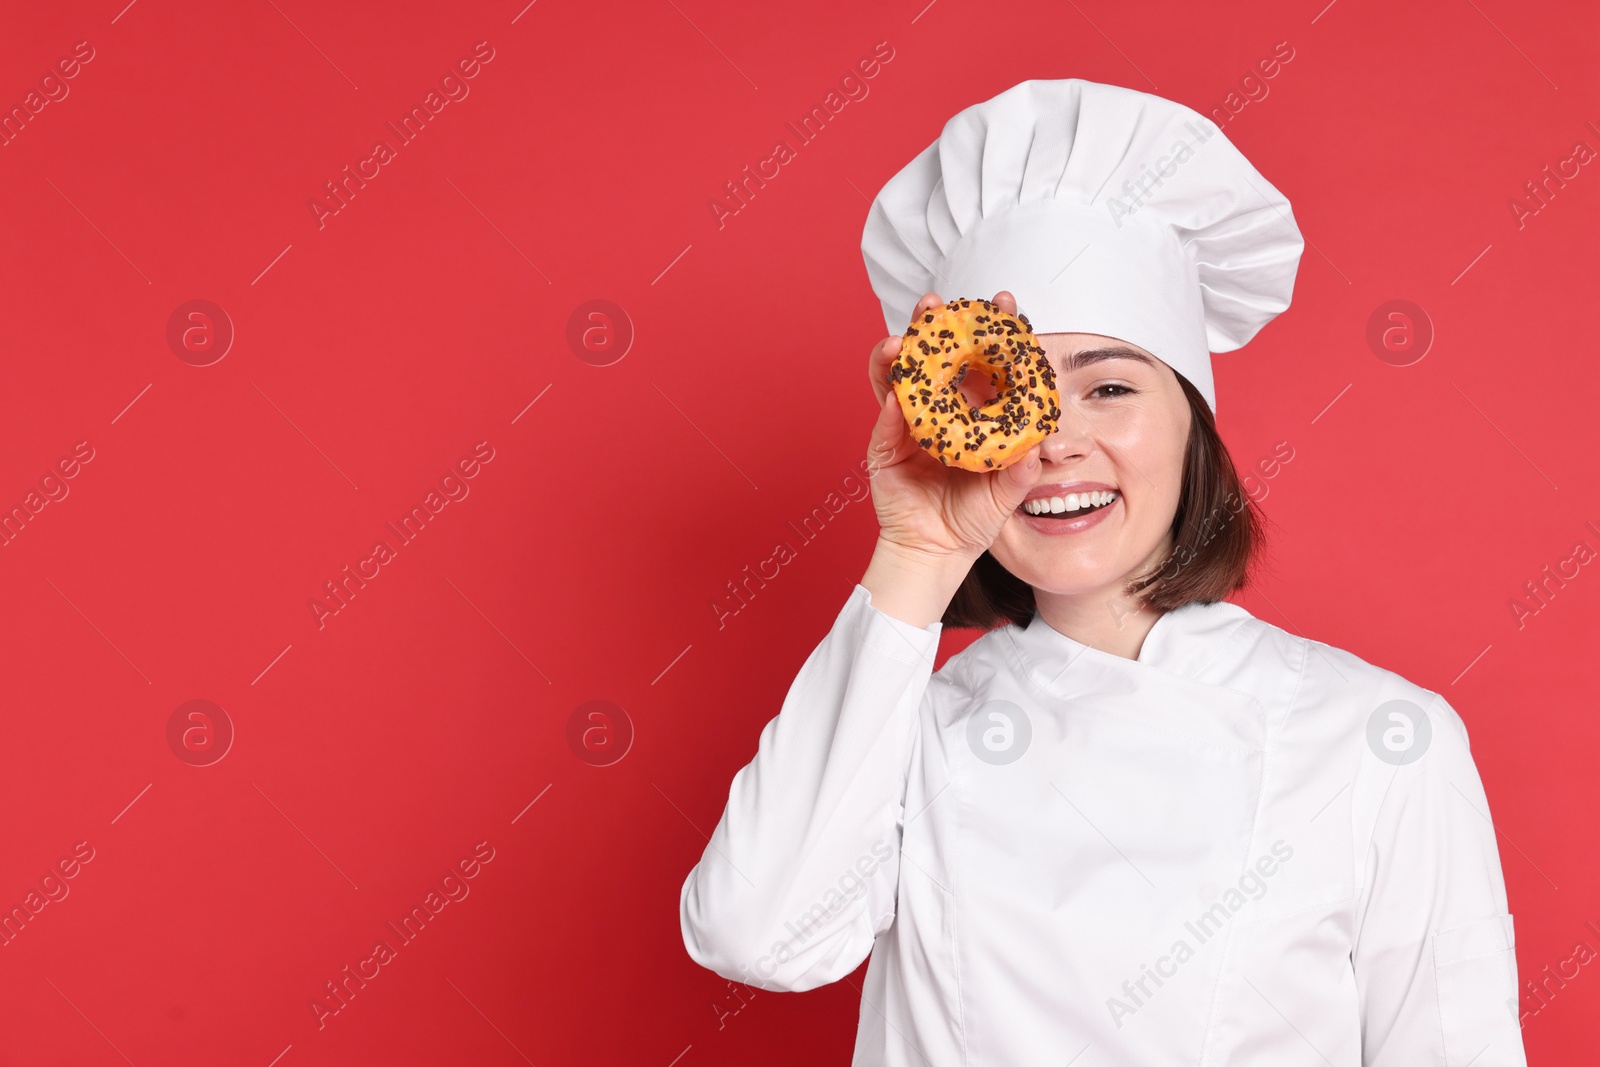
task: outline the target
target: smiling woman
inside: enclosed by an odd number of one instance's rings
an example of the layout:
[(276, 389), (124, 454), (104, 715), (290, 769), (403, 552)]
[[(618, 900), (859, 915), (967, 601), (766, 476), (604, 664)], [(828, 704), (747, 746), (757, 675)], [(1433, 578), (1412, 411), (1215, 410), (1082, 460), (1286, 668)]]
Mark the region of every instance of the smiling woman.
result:
[[(1047, 537), (1079, 534), (1106, 520), (1118, 506), (1136, 522), (1172, 516), (1164, 538), (1152, 530), (1159, 547), (1130, 567), (1125, 591), (1156, 613), (1194, 601), (1217, 601), (1248, 584), (1252, 562), (1262, 543), (1263, 523), (1254, 500), (1247, 494), (1203, 396), (1188, 382), (1145, 351), (1101, 338), (1060, 333), (1040, 336), (1062, 388), (1062, 428), (1044, 445), (1048, 463), (1068, 464), (1104, 433), (1132, 439), (1101, 448), (1103, 464), (1122, 468), (1100, 473), (1098, 481), (1077, 477), (1044, 481), (1029, 490), (1020, 507), (1023, 522), (1007, 524), (994, 544), (983, 552), (953, 595), (943, 625), (987, 629), (1009, 622), (1026, 626), (1038, 608), (1034, 580), (1048, 590), (1048, 582), (1029, 568), (1022, 530)], [(1155, 407), (1168, 433), (1135, 433), (1129, 422), (1136, 412)], [(1146, 495), (1156, 495), (1158, 485), (1167, 491), (1145, 509)]]
[[(1060, 391), (1060, 420), (1041, 441), (997, 471), (943, 464), (918, 443), (888, 380), (906, 338), (887, 337), (868, 356), (879, 412), (868, 443), (880, 537), (863, 576), (760, 735), (757, 755), (734, 777), (723, 816), (679, 894), (680, 923), (690, 957), (725, 977), (766, 989), (805, 990), (842, 979), (869, 957), (852, 1063), (859, 1067), (1056, 1065), (1092, 1045), (1096, 1062), (1271, 1067), (1297, 1063), (1526, 1067), (1517, 1019), (1513, 928), (1489, 808), (1460, 716), (1442, 697), (1344, 651), (1287, 631), (1222, 598), (1246, 583), (1261, 524), (1217, 430), (1211, 354), (1240, 348), (1288, 305), (1303, 243), (1287, 201), (1220, 132), (1116, 226), (1102, 201), (1198, 115), (1179, 104), (1119, 87), (1069, 79), (1025, 82), (950, 119), (939, 138), (881, 189), (863, 230), (862, 253), (891, 331), (943, 302), (988, 297), (1008, 316), (1026, 310)], [(890, 853), (797, 944), (783, 924), (879, 840)], [(976, 626), (986, 631), (934, 671), (943, 626)]]

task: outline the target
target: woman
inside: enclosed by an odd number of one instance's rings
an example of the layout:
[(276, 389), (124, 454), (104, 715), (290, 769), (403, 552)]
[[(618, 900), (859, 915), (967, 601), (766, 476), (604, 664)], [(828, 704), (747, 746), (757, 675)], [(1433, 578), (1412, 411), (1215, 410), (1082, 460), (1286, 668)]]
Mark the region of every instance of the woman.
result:
[[(868, 361), (880, 408), (868, 451), (881, 534), (866, 572), (767, 726), (680, 898), (684, 942), (695, 961), (731, 979), (771, 990), (806, 990), (846, 977), (869, 955), (854, 1065), (1272, 1065), (1500, 1067), (1523, 1065), (1512, 931), (1493, 828), (1462, 720), (1442, 697), (1344, 651), (1288, 633), (1222, 598), (1245, 585), (1260, 525), (1215, 427), (1210, 353), (1238, 348), (1287, 305), (1302, 243), (1285, 199), (1206, 121), (1182, 105), (1129, 90), (1071, 79), (1027, 82), (963, 112), (878, 195), (862, 247), (891, 329), (942, 298), (993, 292), (1004, 310), (1027, 312), (1056, 374), (1063, 409), (1058, 429), (1011, 467), (981, 474), (941, 466), (913, 441), (885, 376), (901, 338), (877, 345)], [(978, 626), (989, 631), (933, 672), (941, 626)]]

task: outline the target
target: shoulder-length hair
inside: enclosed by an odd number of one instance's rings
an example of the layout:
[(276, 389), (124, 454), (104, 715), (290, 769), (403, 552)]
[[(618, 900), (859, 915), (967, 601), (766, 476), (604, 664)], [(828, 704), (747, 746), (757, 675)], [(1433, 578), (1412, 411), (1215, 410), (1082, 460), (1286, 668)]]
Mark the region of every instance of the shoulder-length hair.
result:
[[(1254, 500), (1246, 492), (1229, 453), (1218, 434), (1210, 407), (1187, 379), (1178, 375), (1193, 417), (1186, 447), (1180, 497), (1171, 529), (1174, 544), (1170, 553), (1158, 566), (1127, 581), (1125, 590), (1139, 599), (1146, 608), (1163, 613), (1192, 602), (1216, 602), (1249, 583), (1264, 537), (1265, 522)], [(1037, 611), (1032, 587), (1007, 571), (988, 550), (971, 567), (941, 618), (943, 626), (990, 629), (1010, 623), (1025, 627)]]

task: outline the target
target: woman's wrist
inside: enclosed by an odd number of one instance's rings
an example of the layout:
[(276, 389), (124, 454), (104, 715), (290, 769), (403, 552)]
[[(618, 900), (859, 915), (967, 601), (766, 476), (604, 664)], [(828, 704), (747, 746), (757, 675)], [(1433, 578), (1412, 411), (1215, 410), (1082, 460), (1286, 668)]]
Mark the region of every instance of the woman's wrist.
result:
[(861, 583), (871, 593), (873, 606), (884, 613), (919, 628), (924, 628), (940, 619), (974, 562), (971, 558), (956, 554), (940, 554), (912, 549), (880, 538)]

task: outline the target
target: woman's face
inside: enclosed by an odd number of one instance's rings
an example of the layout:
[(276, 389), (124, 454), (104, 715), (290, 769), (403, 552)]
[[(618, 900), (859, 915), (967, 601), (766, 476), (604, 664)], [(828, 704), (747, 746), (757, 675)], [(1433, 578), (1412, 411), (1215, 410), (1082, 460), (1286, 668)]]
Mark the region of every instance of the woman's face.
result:
[[(1115, 338), (1083, 333), (1053, 333), (1037, 335), (1056, 375), (1062, 411), (1058, 429), (1042, 443), (1037, 480), (1024, 503), (1002, 529), (990, 552), (1008, 571), (1040, 592), (1072, 596), (1104, 591), (1117, 595), (1125, 578), (1161, 564), (1171, 550), (1170, 530), (1178, 504), (1192, 412), (1175, 372), (1145, 350)], [(1029, 507), (1059, 497), (1070, 506), (1075, 493), (1079, 509), (1032, 515)], [(1112, 493), (1110, 504), (1094, 507), (1082, 497), (1091, 490)]]

